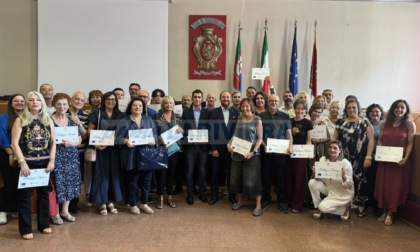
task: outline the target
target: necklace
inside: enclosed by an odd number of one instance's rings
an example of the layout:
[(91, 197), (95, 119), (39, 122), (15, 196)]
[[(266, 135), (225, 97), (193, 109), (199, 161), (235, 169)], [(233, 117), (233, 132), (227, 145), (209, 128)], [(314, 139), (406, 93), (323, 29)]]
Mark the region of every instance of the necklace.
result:
[(65, 116), (62, 118), (61, 118), (57, 115), (55, 113), (54, 117), (55, 121), (57, 124), (58, 125), (62, 127), (66, 127), (68, 123), (67, 117)]

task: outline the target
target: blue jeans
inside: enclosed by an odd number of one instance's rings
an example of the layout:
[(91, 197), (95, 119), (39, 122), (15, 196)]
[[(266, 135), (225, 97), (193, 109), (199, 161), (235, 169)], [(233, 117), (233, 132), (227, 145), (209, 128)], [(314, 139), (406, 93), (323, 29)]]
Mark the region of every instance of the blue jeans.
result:
[(140, 185), (141, 193), (141, 204), (147, 204), (150, 190), (151, 184), (152, 171), (138, 171), (137, 169), (133, 169), (126, 172), (127, 179), (128, 185), (128, 203), (132, 206), (136, 206), (137, 204), (138, 192), (139, 185)]
[(184, 152), (186, 160), (186, 173), (187, 195), (193, 195), (193, 187), (194, 185), (193, 180), (194, 170), (196, 169), (198, 170), (199, 190), (200, 195), (204, 194), (206, 187), (206, 162), (208, 155), (208, 151), (201, 150), (199, 146), (197, 145), (193, 146), (185, 147)]

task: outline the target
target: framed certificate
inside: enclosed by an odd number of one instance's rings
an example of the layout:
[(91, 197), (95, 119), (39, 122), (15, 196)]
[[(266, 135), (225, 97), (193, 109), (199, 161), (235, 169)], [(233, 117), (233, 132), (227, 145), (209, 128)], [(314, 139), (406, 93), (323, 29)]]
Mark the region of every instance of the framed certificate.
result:
[(233, 151), (242, 155), (245, 157), (251, 150), (252, 146), (252, 142), (247, 141), (240, 138), (238, 138), (234, 136), (231, 143), (231, 147), (233, 150)]
[(30, 171), (30, 175), (26, 177), (24, 176), (19, 176), (18, 185), (18, 189), (29, 188), (36, 187), (47, 186), (49, 182), (50, 173), (46, 172), (46, 168), (42, 168), (38, 169), (31, 169)]
[(327, 126), (325, 125), (314, 125), (313, 128), (313, 136), (311, 137), (318, 139), (327, 139)]
[(116, 131), (104, 130), (91, 130), (90, 132), (89, 145), (99, 145), (114, 146), (115, 132)]
[(69, 126), (65, 127), (55, 127), (55, 138), (56, 144), (61, 144), (62, 142), (62, 140), (64, 140), (72, 142), (78, 142), (78, 127), (76, 126)]
[(191, 143), (207, 143), (208, 141), (208, 130), (206, 129), (202, 129), (198, 130), (188, 130), (188, 142)]
[(148, 128), (150, 129), (145, 129), (129, 130), (129, 140), (130, 144), (139, 145), (143, 145), (148, 144), (154, 140), (152, 128)]
[(315, 178), (325, 179), (340, 180), (341, 180), (342, 176), (341, 175), (341, 170), (343, 166), (343, 162), (315, 162)]
[(375, 159), (376, 161), (389, 162), (394, 162), (398, 163), (403, 158), (403, 154), (404, 148), (402, 147), (381, 146), (377, 146), (376, 150)]
[(267, 142), (266, 151), (269, 153), (275, 153), (286, 154), (289, 147), (289, 142), (291, 142), (287, 139), (279, 139), (267, 138)]
[(291, 156), (291, 158), (313, 158), (314, 156), (314, 145), (293, 145), (293, 152)]
[(177, 125), (173, 127), (161, 134), (162, 139), (165, 144), (166, 145), (168, 146), (183, 138), (183, 134), (181, 133), (177, 134), (176, 131), (179, 127), (178, 125)]

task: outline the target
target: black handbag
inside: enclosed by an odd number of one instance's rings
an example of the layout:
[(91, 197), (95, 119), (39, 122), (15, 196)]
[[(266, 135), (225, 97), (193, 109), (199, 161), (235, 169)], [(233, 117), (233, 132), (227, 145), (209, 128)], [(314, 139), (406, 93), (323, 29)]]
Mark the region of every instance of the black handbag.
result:
[(145, 171), (149, 171), (167, 169), (168, 167), (168, 153), (166, 148), (165, 147), (153, 146), (147, 146), (145, 147), (140, 149), (138, 157), (138, 170)]

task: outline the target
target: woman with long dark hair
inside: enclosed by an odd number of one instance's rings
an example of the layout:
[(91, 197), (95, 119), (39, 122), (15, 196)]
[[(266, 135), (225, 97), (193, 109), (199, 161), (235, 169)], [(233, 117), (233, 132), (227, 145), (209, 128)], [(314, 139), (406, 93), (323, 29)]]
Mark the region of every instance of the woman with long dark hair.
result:
[(397, 207), (405, 203), (408, 195), (410, 182), (409, 169), (409, 157), (413, 147), (414, 137), (416, 130), (415, 123), (409, 120), (410, 112), (410, 108), (408, 103), (404, 100), (397, 100), (391, 105), (385, 122), (381, 126), (378, 142), (378, 146), (404, 147), (403, 157), (398, 163), (388, 162), (379, 162), (376, 177), (375, 196), (378, 201), (378, 205), (384, 212), (377, 220), (387, 225), (393, 225), (393, 213), (397, 212)]

